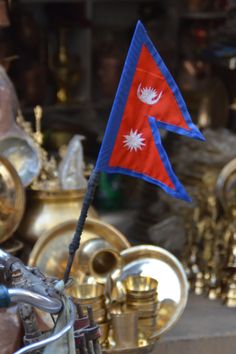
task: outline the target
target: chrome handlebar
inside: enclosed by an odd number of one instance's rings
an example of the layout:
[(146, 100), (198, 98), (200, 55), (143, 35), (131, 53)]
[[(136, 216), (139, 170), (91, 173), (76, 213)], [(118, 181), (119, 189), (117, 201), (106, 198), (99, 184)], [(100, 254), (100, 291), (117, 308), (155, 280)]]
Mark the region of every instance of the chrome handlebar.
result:
[(27, 303), (46, 312), (53, 314), (60, 312), (62, 308), (62, 301), (58, 299), (46, 297), (40, 294), (38, 294), (28, 290), (17, 288), (10, 288), (9, 290), (8, 288), (8, 293), (12, 302)]

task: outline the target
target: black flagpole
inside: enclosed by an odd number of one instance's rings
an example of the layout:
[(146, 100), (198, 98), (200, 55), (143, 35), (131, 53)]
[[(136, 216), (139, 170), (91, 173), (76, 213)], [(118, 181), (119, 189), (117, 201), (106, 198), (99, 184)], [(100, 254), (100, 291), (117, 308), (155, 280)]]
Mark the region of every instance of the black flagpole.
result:
[(80, 245), (81, 235), (83, 230), (87, 215), (88, 210), (94, 197), (96, 187), (97, 187), (98, 182), (100, 174), (100, 173), (94, 170), (93, 170), (90, 176), (88, 183), (87, 189), (82, 206), (81, 212), (77, 224), (74, 236), (72, 241), (69, 246), (69, 255), (66, 268), (64, 275), (64, 283), (66, 284), (68, 280), (72, 265), (74, 260), (75, 254), (78, 249)]

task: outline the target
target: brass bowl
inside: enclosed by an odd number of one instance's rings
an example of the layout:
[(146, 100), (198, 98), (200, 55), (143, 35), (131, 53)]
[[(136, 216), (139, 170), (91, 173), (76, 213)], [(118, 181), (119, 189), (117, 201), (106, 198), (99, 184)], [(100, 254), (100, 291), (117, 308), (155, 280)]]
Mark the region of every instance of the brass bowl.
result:
[(25, 192), (20, 179), (16, 171), (11, 163), (7, 159), (0, 155), (0, 243), (1, 243), (9, 239), (17, 228), (22, 218), (24, 212), (25, 202)]
[(151, 295), (157, 291), (158, 281), (155, 279), (138, 275), (131, 275), (133, 276), (128, 276), (124, 281), (125, 286), (128, 294), (143, 295)]
[[(27, 202), (25, 214), (21, 224), (20, 225), (18, 232), (22, 239), (32, 244), (34, 244), (43, 234), (48, 232), (59, 225), (65, 222), (77, 220), (80, 214), (85, 192), (84, 190), (55, 190), (51, 191), (47, 190), (27, 190)], [(88, 213), (89, 217), (97, 218), (97, 214), (91, 206)]]
[(155, 302), (148, 304), (143, 304), (139, 302), (131, 303), (133, 302), (126, 302), (128, 308), (132, 308), (137, 310), (137, 311), (141, 313), (142, 312), (155, 312), (157, 310), (158, 304), (159, 303)]
[(100, 284), (76, 284), (73, 294), (70, 294), (74, 297), (78, 299), (81, 304), (85, 303), (90, 303), (99, 301), (103, 301), (104, 297), (104, 287)]

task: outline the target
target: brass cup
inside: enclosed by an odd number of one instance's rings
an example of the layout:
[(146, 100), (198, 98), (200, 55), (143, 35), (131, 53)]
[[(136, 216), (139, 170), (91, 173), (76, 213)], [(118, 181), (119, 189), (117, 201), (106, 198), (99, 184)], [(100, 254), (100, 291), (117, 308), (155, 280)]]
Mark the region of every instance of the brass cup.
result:
[(116, 348), (128, 348), (132, 347), (132, 348), (137, 346), (138, 336), (138, 316), (137, 312), (133, 311), (126, 311), (128, 312), (120, 313), (121, 314), (115, 313), (111, 313), (111, 317), (113, 332), (114, 339), (116, 344)]
[(133, 295), (129, 293), (126, 294), (127, 303), (128, 302), (133, 302), (144, 303), (148, 303), (150, 304), (157, 301), (157, 296), (159, 295), (155, 292), (149, 296), (145, 295), (144, 297), (142, 293), (141, 293)]
[(128, 295), (129, 293), (129, 296), (138, 297), (152, 297), (157, 291), (158, 281), (152, 278), (136, 275), (135, 275), (127, 277), (124, 281), (124, 282), (126, 289)]
[(107, 241), (101, 238), (95, 238), (89, 240), (82, 244), (78, 256), (78, 261), (80, 265), (82, 271), (87, 274), (91, 274), (96, 280), (100, 282), (105, 283), (109, 274), (111, 274), (114, 270), (122, 268), (122, 260), (118, 251), (111, 246)]
[(140, 318), (138, 319), (138, 323), (140, 328), (147, 327), (152, 327), (150, 328), (154, 327), (155, 329), (157, 321), (157, 316), (151, 316), (153, 317), (144, 318)]
[(141, 319), (146, 319), (154, 317), (157, 317), (157, 310), (153, 311), (144, 311), (138, 310), (138, 318)]
[(88, 284), (86, 283), (82, 284), (77, 284), (73, 285), (73, 290), (72, 294), (69, 287), (66, 291), (75, 298), (77, 298), (81, 304), (92, 304), (100, 301), (101, 303), (104, 299), (104, 289), (103, 285), (99, 284)]
[(157, 308), (158, 304), (159, 303), (155, 302), (149, 304), (135, 303), (127, 302), (127, 308), (134, 309), (132, 310), (136, 310), (140, 313), (141, 312), (150, 312), (152, 313), (157, 311)]

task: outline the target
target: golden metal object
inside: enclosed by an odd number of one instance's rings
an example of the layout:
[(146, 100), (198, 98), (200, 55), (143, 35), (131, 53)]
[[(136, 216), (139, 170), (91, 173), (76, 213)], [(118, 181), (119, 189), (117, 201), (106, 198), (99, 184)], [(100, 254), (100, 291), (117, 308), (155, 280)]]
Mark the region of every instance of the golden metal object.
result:
[[(68, 254), (68, 246), (71, 241), (77, 222), (75, 221), (69, 221), (64, 223), (44, 234), (36, 243), (30, 255), (29, 265), (38, 267), (45, 274), (59, 277), (63, 277), (66, 265)], [(89, 240), (96, 238), (103, 239), (108, 242), (111, 246), (113, 248), (120, 252), (130, 246), (129, 242), (126, 239), (120, 232), (113, 227), (101, 221), (95, 219), (87, 218), (81, 239), (81, 248), (83, 244)], [(78, 257), (79, 253), (77, 251), (71, 275), (76, 281), (80, 283), (85, 282), (87, 276), (82, 271), (80, 268), (80, 262)]]
[(34, 134), (35, 139), (38, 144), (41, 145), (42, 145), (43, 141), (43, 135), (41, 129), (41, 122), (43, 114), (43, 111), (41, 106), (37, 105), (34, 109), (35, 118), (36, 122), (36, 132)]
[(227, 307), (231, 307), (235, 308), (236, 306), (236, 274), (234, 274), (228, 278), (227, 283), (227, 287), (225, 295), (224, 302), (225, 303)]
[(100, 344), (105, 344), (107, 340), (109, 332), (110, 323), (107, 321), (108, 322), (99, 323), (99, 325), (101, 332), (101, 337), (99, 339)]
[(81, 270), (86, 274), (92, 276), (97, 279), (98, 282), (102, 283), (106, 283), (108, 275), (114, 271), (114, 270), (121, 269), (122, 265), (122, 260), (120, 256), (119, 251), (113, 247), (110, 243), (103, 239), (99, 238), (93, 238), (95, 239), (90, 239), (82, 244), (78, 252), (78, 257)]
[[(105, 287), (100, 284), (81, 284), (75, 283), (77, 284), (72, 284), (72, 286), (67, 289), (67, 293), (75, 298), (79, 299), (80, 304), (91, 304), (91, 305), (95, 302), (99, 301), (99, 300), (103, 301), (104, 297), (104, 288)], [(72, 287), (72, 291), (71, 290)]]
[(157, 326), (158, 328), (162, 328), (165, 324), (166, 323), (172, 320), (175, 315), (176, 309), (176, 303), (173, 301), (169, 299), (165, 299), (167, 300), (164, 300), (159, 304), (157, 322)]
[(128, 295), (131, 296), (141, 297), (141, 298), (145, 297), (149, 297), (156, 293), (157, 289), (158, 281), (155, 279), (148, 277), (141, 276), (137, 275), (133, 275), (128, 277), (124, 280), (125, 287)]
[[(45, 190), (27, 190), (27, 200), (26, 211), (19, 229), (19, 234), (23, 240), (33, 244), (46, 232), (48, 232), (57, 226), (65, 222), (78, 219), (82, 205), (84, 196), (84, 191), (80, 190), (51, 190), (53, 191)], [(91, 206), (88, 213), (88, 217), (97, 217), (97, 214)], [(71, 230), (71, 238), (75, 230)]]
[(200, 295), (202, 295), (204, 292), (205, 283), (204, 280), (204, 276), (202, 272), (198, 272), (196, 276), (196, 279), (194, 285), (194, 290), (195, 294)]
[(0, 157), (0, 244), (8, 239), (9, 239), (17, 228), (22, 218), (24, 212), (25, 202), (25, 193), (20, 179), (17, 173), (12, 165), (8, 160), (1, 156)]
[(137, 346), (138, 342), (138, 314), (136, 311), (132, 311), (131, 310), (120, 314), (114, 313), (111, 314), (111, 323), (113, 330), (113, 336), (115, 343), (115, 347), (120, 349), (125, 348), (130, 348)]
[(226, 212), (228, 211), (231, 206), (231, 204), (235, 205), (236, 188), (236, 158), (235, 158), (225, 165), (219, 174), (216, 184), (216, 195), (221, 204), (225, 211)]
[(122, 274), (119, 280), (123, 280), (131, 275), (139, 275), (152, 278), (158, 280), (158, 298), (160, 305), (168, 300), (168, 303), (171, 303), (172, 312), (170, 318), (162, 318), (162, 322), (156, 322), (156, 326), (150, 338), (154, 340), (167, 331), (178, 321), (184, 310), (187, 302), (188, 294), (188, 282), (183, 268), (179, 261), (170, 253), (164, 249), (149, 245), (143, 245), (139, 246), (135, 246), (121, 252), (121, 254), (124, 264)]
[(87, 306), (91, 306), (93, 310), (93, 315), (95, 322), (100, 323), (100, 322), (104, 322), (106, 319), (106, 315), (107, 313), (105, 304), (104, 287), (100, 284), (78, 284), (78, 283), (68, 288), (67, 291), (68, 294), (73, 296), (74, 298), (74, 304), (78, 301), (82, 309), (86, 312), (87, 310)]
[(107, 320), (107, 312), (105, 308), (100, 308), (102, 309), (95, 310), (93, 311), (93, 315), (95, 322), (99, 323), (98, 324), (103, 322)]

